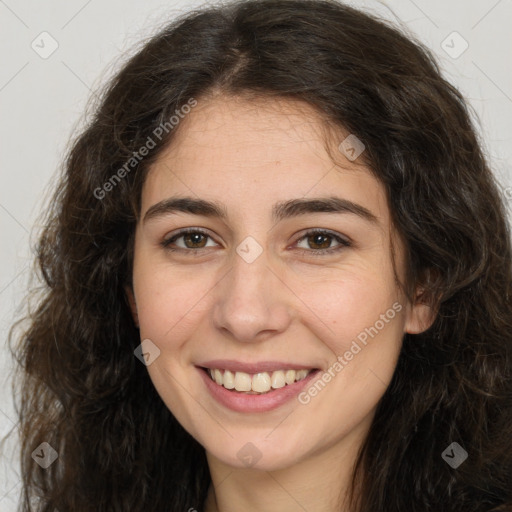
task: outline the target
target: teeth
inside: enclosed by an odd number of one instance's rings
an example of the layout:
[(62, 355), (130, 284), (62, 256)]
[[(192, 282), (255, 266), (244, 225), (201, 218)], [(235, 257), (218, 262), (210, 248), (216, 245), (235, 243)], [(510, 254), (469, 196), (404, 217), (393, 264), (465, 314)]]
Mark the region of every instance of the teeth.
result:
[(303, 369), (302, 370), (298, 370), (296, 373), (296, 380), (301, 380), (305, 378), (308, 375), (309, 371), (310, 370)]
[(223, 382), (221, 383), (225, 388), (229, 389), (233, 389), (235, 388), (235, 384), (234, 375), (231, 371), (226, 370), (224, 373), (223, 378)]
[(271, 387), (275, 389), (283, 388), (286, 384), (285, 379), (285, 375), (283, 371), (279, 370), (280, 371), (275, 371), (272, 373), (271, 382)]
[(263, 372), (252, 375), (244, 372), (232, 372), (228, 370), (213, 369), (208, 369), (209, 376), (218, 384), (228, 389), (234, 389), (240, 392), (247, 392), (251, 394), (265, 393), (273, 389), (278, 389), (304, 379), (309, 374), (311, 370), (304, 369), (298, 370), (281, 370), (275, 371), (270, 374), (267, 372)]
[(252, 378), (252, 390), (258, 392), (262, 393), (267, 392), (271, 389), (271, 378), (267, 372), (255, 374)]
[(285, 374), (285, 378), (286, 384), (290, 385), (291, 384), (295, 381), (296, 374), (295, 370), (287, 370)]
[[(234, 380), (235, 388), (238, 391), (251, 391), (251, 384), (252, 384), (251, 380), (252, 380), (249, 374), (241, 372), (237, 372), (236, 371)], [(222, 385), (222, 381), (220, 384)]]

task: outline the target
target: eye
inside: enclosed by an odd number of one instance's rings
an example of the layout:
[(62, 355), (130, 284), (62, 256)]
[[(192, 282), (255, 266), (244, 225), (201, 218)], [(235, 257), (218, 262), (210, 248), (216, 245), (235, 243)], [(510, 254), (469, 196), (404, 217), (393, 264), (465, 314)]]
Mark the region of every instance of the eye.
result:
[[(209, 247), (206, 244), (207, 239), (212, 237), (207, 232), (197, 228), (191, 229), (189, 228), (181, 230), (177, 233), (169, 238), (162, 241), (161, 246), (170, 251), (175, 251), (192, 252), (188, 249), (201, 249)], [(176, 243), (177, 247), (171, 247), (176, 241), (182, 239), (183, 239), (182, 245)]]
[[(301, 243), (305, 243), (310, 247), (309, 249), (299, 248), (299, 251), (305, 254), (317, 256), (339, 252), (345, 248), (352, 246), (349, 241), (330, 231), (317, 229), (308, 231), (296, 242), (297, 246)], [(189, 252), (195, 252), (208, 247), (213, 247), (207, 245), (207, 240), (213, 238), (205, 231), (198, 228), (187, 228), (180, 231), (169, 238), (162, 241), (160, 245), (168, 251)], [(181, 244), (175, 243), (182, 238)], [(338, 244), (332, 247), (333, 241)]]
[[(311, 249), (299, 249), (302, 253), (310, 255), (317, 256), (339, 252), (345, 248), (351, 246), (351, 243), (347, 240), (332, 232), (325, 230), (310, 230), (296, 242), (297, 244), (305, 242)], [(331, 245), (333, 241), (339, 243), (333, 247)]]

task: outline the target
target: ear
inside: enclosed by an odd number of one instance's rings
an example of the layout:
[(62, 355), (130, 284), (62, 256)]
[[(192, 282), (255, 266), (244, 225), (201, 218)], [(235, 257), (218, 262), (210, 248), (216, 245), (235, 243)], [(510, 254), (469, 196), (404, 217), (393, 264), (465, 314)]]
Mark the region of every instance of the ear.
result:
[(414, 304), (410, 305), (409, 304), (404, 331), (411, 334), (419, 334), (429, 329), (434, 322), (438, 312), (430, 305), (434, 302), (431, 294), (427, 292), (433, 276), (437, 278), (439, 277), (438, 273), (431, 270), (426, 271), (427, 276), (426, 283), (417, 287), (416, 292), (415, 300)]
[(138, 329), (139, 327), (139, 323), (138, 316), (137, 307), (132, 287), (126, 284), (125, 288), (125, 292), (135, 324)]
[(418, 303), (413, 305), (408, 313), (408, 317), (405, 326), (405, 332), (412, 334), (418, 334), (427, 330), (433, 323), (435, 319), (435, 315), (429, 305)]

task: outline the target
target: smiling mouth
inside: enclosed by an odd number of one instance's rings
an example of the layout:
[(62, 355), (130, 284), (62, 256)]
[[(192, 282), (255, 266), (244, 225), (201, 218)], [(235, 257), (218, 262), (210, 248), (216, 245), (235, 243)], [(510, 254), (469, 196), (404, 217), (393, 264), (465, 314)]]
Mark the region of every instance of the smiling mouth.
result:
[(212, 381), (228, 390), (246, 394), (266, 394), (270, 392), (293, 384), (304, 379), (311, 373), (318, 371), (318, 369), (283, 370), (279, 370), (271, 372), (264, 372), (253, 374), (242, 372), (232, 372), (228, 370), (206, 368), (202, 367)]

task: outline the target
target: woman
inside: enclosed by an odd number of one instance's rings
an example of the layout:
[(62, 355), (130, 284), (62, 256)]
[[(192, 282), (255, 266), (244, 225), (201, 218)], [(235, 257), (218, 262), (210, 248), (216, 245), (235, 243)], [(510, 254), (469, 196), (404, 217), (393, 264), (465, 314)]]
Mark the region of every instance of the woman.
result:
[(23, 511), (39, 495), (37, 510), (172, 511), (292, 510), (339, 511), (505, 511), (512, 507), (511, 254), (510, 237), (502, 197), (480, 147), (462, 95), (442, 78), (430, 51), (393, 28), (354, 9), (330, 1), (262, 0), (233, 3), (189, 13), (165, 28), (140, 50), (111, 82), (87, 129), (78, 137), (70, 153), (39, 243), (38, 262), (46, 287), (16, 350), (22, 368), (20, 412), (24, 484)]

